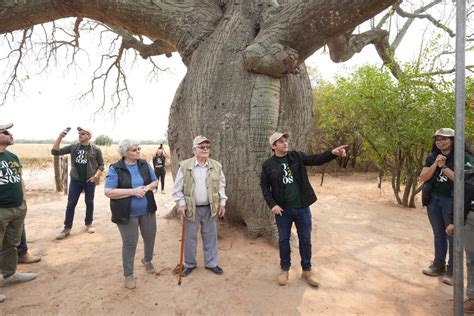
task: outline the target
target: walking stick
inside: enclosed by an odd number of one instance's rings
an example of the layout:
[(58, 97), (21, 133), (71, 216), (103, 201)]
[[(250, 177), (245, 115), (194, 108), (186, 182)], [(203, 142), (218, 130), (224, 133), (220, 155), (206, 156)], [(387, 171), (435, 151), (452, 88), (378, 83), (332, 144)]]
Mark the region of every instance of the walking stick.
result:
[(184, 264), (183, 265), (184, 251), (184, 247), (185, 235), (186, 225), (185, 227), (186, 222), (185, 222), (186, 220), (183, 215), (182, 223), (182, 227), (181, 246), (180, 256), (179, 271), (179, 277), (178, 284), (180, 287), (181, 283), (182, 275)]

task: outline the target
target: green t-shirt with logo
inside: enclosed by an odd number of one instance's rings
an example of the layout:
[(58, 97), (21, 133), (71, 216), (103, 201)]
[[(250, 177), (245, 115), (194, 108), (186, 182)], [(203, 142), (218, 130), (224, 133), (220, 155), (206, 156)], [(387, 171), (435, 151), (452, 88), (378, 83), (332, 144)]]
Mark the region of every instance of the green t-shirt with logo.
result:
[(18, 158), (16, 155), (8, 151), (0, 152), (0, 208), (16, 207), (21, 205), (23, 201), (22, 176), (22, 167)]
[(86, 145), (86, 146), (81, 145), (77, 152), (76, 158), (74, 162), (76, 169), (78, 173), (79, 179), (73, 179), (75, 180), (84, 181), (88, 180), (87, 177), (87, 172), (88, 154), (90, 150), (90, 145)]
[(284, 189), (284, 203), (283, 208), (301, 208), (302, 206), (300, 194), (300, 187), (298, 181), (294, 175), (289, 167), (288, 156), (282, 157), (277, 157), (282, 169), (281, 168), (283, 176), (282, 178)]

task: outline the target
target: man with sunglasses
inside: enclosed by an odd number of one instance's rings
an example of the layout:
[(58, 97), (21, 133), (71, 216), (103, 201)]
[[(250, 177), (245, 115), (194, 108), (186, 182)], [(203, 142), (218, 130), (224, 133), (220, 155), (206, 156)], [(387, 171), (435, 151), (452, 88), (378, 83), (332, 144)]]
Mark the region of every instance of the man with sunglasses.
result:
[[(36, 273), (28, 273), (16, 272), (17, 264), (17, 247), (20, 243), (24, 221), (26, 215), (27, 209), (23, 194), (24, 190), (22, 178), (22, 167), (18, 158), (16, 155), (7, 150), (8, 146), (13, 145), (14, 142), (12, 134), (8, 131), (14, 124), (0, 125), (0, 273), (4, 276), (0, 281), (0, 287), (8, 286), (17, 283), (30, 281), (36, 278)], [(0, 303), (5, 299), (5, 295), (0, 293)]]
[(209, 158), (211, 141), (204, 136), (200, 135), (193, 140), (193, 151), (194, 157), (181, 162), (176, 177), (173, 189), (172, 196), (178, 205), (178, 211), (186, 222), (186, 232), (184, 246), (184, 250), (185, 266), (183, 272), (183, 276), (188, 276), (196, 267), (197, 236), (200, 224), (201, 226), (201, 234), (203, 242), (203, 248), (205, 264), (205, 268), (218, 275), (223, 275), (223, 270), (218, 264), (218, 255), (216, 215), (223, 217), (225, 213), (225, 205), (227, 198), (225, 191), (225, 179), (222, 169), (222, 165), (217, 161)]
[(318, 287), (319, 284), (311, 270), (312, 247), (311, 242), (312, 218), (310, 207), (317, 199), (308, 178), (306, 166), (322, 165), (338, 157), (344, 157), (346, 153), (345, 149), (347, 145), (340, 146), (326, 151), (319, 155), (309, 155), (299, 151), (290, 151), (288, 142), (289, 134), (277, 132), (269, 136), (269, 144), (274, 154), (262, 164), (261, 179), (261, 188), (263, 196), (275, 217), (279, 235), (280, 271), (277, 278), (278, 284), (283, 286), (289, 283), (289, 270), (291, 266), (291, 251), (290, 244), (291, 226), (295, 223), (299, 241), (299, 250), (301, 258), (302, 273), (301, 277), (311, 286)]
[(71, 155), (71, 168), (70, 175), (71, 179), (68, 194), (68, 201), (65, 215), (64, 228), (56, 238), (60, 240), (65, 238), (69, 235), (72, 228), (75, 210), (81, 191), (85, 194), (86, 213), (85, 220), (85, 230), (89, 233), (94, 233), (95, 229), (92, 225), (93, 220), (94, 202), (94, 198), (96, 183), (104, 169), (104, 164), (101, 149), (90, 142), (92, 135), (91, 129), (78, 127), (79, 137), (79, 143), (73, 144), (60, 148), (61, 141), (68, 133), (70, 129), (66, 129), (60, 133), (53, 146), (51, 153), (55, 156), (69, 154)]

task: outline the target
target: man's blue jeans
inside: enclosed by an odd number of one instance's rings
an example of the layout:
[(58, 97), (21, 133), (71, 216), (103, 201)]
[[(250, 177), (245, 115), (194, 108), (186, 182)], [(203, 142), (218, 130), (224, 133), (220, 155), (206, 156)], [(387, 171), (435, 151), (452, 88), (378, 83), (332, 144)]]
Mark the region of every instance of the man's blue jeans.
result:
[(311, 271), (311, 265), (312, 249), (311, 241), (312, 219), (311, 212), (309, 207), (305, 207), (303, 208), (292, 208), (284, 209), (281, 216), (279, 215), (275, 215), (277, 225), (279, 233), (279, 241), (280, 263), (281, 269), (285, 271), (289, 271), (291, 264), (291, 254), (290, 241), (291, 229), (293, 222), (295, 223), (299, 240), (299, 248), (301, 259), (301, 266), (304, 271)]
[(81, 193), (84, 191), (85, 197), (86, 210), (85, 225), (91, 225), (93, 220), (94, 202), (94, 197), (96, 184), (94, 182), (73, 180), (71, 179), (69, 187), (68, 201), (66, 209), (65, 219), (64, 224), (64, 228), (71, 229), (73, 224), (74, 215), (76, 206)]
[(453, 197), (448, 197), (436, 195), (432, 195), (430, 203), (427, 207), (428, 215), (432, 228), (434, 236), (434, 246), (435, 252), (434, 265), (444, 265), (449, 245), (449, 251), (448, 270), (453, 271), (453, 236), (446, 236), (445, 230), (449, 222), (450, 222), (448, 212), (452, 211), (453, 207)]

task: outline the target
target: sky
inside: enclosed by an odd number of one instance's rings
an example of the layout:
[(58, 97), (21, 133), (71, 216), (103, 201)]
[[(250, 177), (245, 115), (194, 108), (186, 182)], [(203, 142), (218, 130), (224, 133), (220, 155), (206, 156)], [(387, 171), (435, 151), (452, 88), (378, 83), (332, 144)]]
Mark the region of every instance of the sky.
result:
[[(67, 127), (72, 127), (73, 131), (66, 136), (65, 140), (74, 141), (77, 137), (76, 126), (91, 128), (95, 137), (101, 134), (109, 136), (116, 140), (127, 138), (143, 140), (161, 140), (165, 138), (168, 125), (169, 110), (176, 90), (187, 70), (176, 52), (170, 59), (160, 55), (156, 60), (158, 65), (168, 70), (159, 73), (158, 78), (151, 80), (148, 75), (150, 67), (144, 60), (133, 63), (133, 67), (127, 71), (129, 87), (134, 100), (127, 108), (123, 108), (114, 115), (105, 110), (95, 113), (102, 103), (100, 91), (85, 101), (77, 102), (78, 96), (90, 88), (91, 76), (100, 59), (100, 47), (96, 36), (84, 34), (81, 38), (81, 45), (88, 52), (78, 54), (78, 64), (81, 68), (69, 69), (59, 61), (58, 67), (51, 67), (43, 74), (35, 74), (40, 71), (35, 60), (26, 61), (25, 65), (28, 69), (28, 77), (23, 78), (23, 90), (14, 97), (10, 97), (5, 105), (0, 106), (0, 124), (12, 121), (15, 125), (12, 131), (16, 139), (54, 139)], [(353, 67), (367, 63), (382, 64), (372, 45), (368, 45), (347, 62), (336, 64), (331, 61), (322, 48), (305, 61), (308, 66), (315, 67), (324, 79), (329, 80), (337, 74), (347, 73)], [(413, 60), (420, 52), (414, 43), (419, 43), (419, 33), (424, 31), (425, 24), (418, 22), (411, 26), (411, 30), (397, 51), (397, 57), (404, 61)], [(4, 55), (8, 48), (5, 44), (0, 43), (0, 56)], [(7, 77), (5, 73), (0, 72), (2, 81)]]

